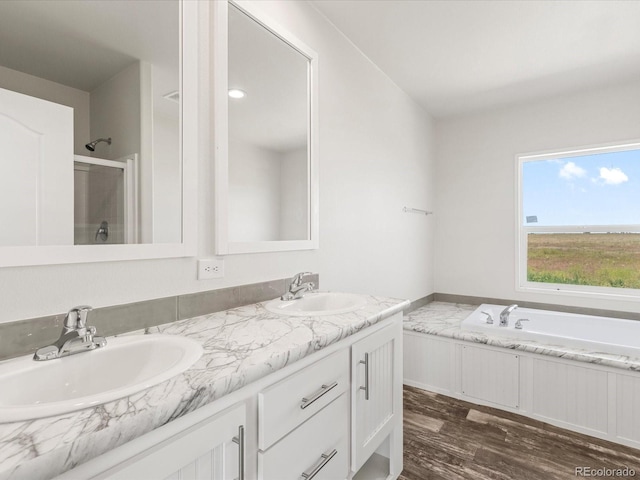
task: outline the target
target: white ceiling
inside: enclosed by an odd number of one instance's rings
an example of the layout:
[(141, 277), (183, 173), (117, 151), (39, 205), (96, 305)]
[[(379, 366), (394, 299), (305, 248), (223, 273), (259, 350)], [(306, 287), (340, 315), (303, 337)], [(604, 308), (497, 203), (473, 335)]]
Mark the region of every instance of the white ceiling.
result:
[(312, 0), (313, 4), (367, 56), (398, 85), (436, 118), (555, 96), (575, 91), (632, 81), (640, 79), (640, 1), (596, 0), (512, 0), (506, 1), (472, 0)]

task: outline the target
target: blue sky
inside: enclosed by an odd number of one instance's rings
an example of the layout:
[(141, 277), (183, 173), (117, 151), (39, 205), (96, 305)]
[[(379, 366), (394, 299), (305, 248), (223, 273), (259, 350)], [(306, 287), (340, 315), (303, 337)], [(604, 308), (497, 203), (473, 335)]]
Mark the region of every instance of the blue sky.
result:
[(620, 152), (606, 153), (548, 160), (528, 161), (523, 164), (523, 221), (526, 225), (526, 216), (537, 215), (538, 223), (529, 223), (529, 225), (595, 225), (640, 224), (640, 149)]

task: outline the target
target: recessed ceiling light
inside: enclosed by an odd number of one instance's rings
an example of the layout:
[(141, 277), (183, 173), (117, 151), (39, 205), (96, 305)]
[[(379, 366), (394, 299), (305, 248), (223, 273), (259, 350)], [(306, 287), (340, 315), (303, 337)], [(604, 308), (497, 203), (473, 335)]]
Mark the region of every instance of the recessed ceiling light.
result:
[(240, 99), (245, 97), (246, 93), (242, 90), (238, 89), (229, 89), (228, 92), (229, 97), (236, 99)]

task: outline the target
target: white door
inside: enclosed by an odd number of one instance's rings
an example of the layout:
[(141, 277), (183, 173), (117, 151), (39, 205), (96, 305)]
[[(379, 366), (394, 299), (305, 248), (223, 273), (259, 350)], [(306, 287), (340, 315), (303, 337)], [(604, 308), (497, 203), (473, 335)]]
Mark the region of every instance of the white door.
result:
[(401, 325), (391, 325), (359, 341), (352, 346), (352, 418), (353, 424), (352, 451), (352, 469), (357, 472), (398, 423), (402, 416), (401, 387), (402, 376), (401, 369)]
[(73, 108), (0, 88), (0, 202), (2, 206), (0, 210), (0, 246), (63, 245), (73, 245), (73, 207)]
[(243, 404), (219, 414), (166, 440), (94, 479), (125, 480), (231, 480), (244, 478), (244, 429), (246, 422), (245, 406)]

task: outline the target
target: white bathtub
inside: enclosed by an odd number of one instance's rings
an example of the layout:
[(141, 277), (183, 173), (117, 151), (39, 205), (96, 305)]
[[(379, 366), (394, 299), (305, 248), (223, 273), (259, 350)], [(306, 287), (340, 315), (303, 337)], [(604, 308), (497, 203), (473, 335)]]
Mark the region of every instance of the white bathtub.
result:
[[(590, 350), (596, 352), (640, 357), (640, 321), (574, 314), (524, 308), (518, 308), (511, 313), (508, 327), (499, 327), (500, 312), (507, 307), (502, 305), (483, 304), (462, 322), (462, 328), (468, 331), (522, 340), (531, 340), (542, 344), (566, 346)], [(481, 313), (483, 311), (490, 313), (493, 318), (494, 324), (486, 324), (487, 316)], [(522, 330), (514, 328), (518, 319), (529, 319), (522, 323)]]

